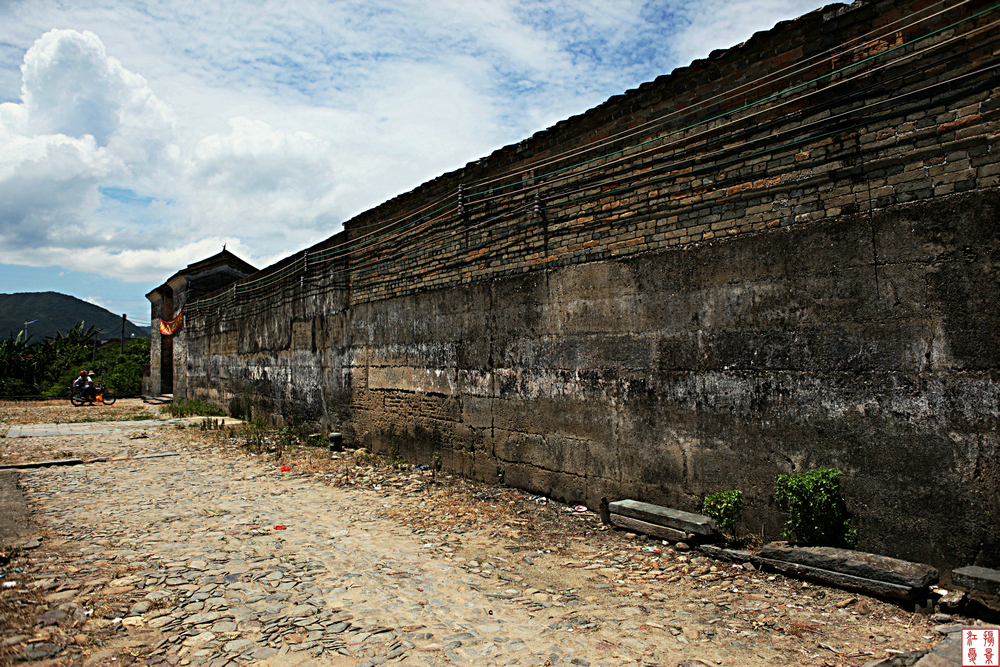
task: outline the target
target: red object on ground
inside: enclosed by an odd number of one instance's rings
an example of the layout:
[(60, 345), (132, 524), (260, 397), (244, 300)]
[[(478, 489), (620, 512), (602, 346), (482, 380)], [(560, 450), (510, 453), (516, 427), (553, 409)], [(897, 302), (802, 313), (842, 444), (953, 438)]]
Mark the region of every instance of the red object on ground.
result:
[(283, 472), (291, 471), (292, 468), (289, 466), (283, 466), (279, 469)]
[(274, 526), (275, 531), (276, 530), (285, 530), (286, 528), (286, 526), (281, 525), (278, 525)]

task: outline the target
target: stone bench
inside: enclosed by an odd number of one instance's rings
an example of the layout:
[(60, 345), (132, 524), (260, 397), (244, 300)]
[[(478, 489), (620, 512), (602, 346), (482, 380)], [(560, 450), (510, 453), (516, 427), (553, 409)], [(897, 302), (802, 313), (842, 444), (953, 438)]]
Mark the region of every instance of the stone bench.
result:
[(864, 552), (828, 547), (795, 547), (778, 544), (765, 545), (756, 557), (750, 560), (772, 569), (843, 588), (855, 590), (869, 594), (912, 601), (926, 596), (928, 587), (938, 581), (938, 571), (931, 566)]
[(617, 527), (675, 542), (684, 541), (697, 541), (710, 539), (717, 534), (716, 522), (709, 517), (629, 499), (609, 503), (610, 519), (611, 524)]

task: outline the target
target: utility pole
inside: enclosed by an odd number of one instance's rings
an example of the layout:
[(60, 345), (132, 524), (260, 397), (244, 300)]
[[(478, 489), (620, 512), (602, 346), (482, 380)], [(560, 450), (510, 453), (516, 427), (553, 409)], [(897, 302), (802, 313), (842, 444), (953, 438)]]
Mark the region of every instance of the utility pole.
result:
[(121, 351), (120, 353), (123, 357), (125, 349), (125, 332), (126, 318), (126, 314), (122, 314), (121, 333)]
[(37, 318), (36, 320), (28, 321), (24, 322), (23, 336), (22, 340), (26, 343), (27, 339), (27, 329), (29, 324), (34, 323), (39, 321)]

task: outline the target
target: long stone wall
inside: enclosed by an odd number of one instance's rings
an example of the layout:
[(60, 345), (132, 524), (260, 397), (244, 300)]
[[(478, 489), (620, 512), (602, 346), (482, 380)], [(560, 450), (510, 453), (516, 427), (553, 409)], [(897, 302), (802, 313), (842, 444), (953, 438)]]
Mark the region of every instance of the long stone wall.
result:
[(345, 432), (349, 441), (425, 463), (440, 457), (445, 468), (594, 506), (600, 497), (632, 497), (695, 511), (706, 493), (737, 487), (746, 495), (748, 526), (775, 537), (784, 518), (772, 499), (775, 475), (824, 465), (842, 468), (845, 493), (865, 549), (945, 567), (1000, 564), (1000, 484), (997, 464), (998, 189), (996, 72), (1000, 11), (985, 3), (862, 2), (827, 7), (655, 81), (358, 216), (339, 234), (223, 291), (186, 304), (184, 394), (232, 406), (249, 399), (279, 420)]

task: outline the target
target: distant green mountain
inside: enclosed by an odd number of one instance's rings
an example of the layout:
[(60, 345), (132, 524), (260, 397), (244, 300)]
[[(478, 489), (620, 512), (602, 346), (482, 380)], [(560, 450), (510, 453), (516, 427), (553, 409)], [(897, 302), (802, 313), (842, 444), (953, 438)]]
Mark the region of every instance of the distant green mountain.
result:
[[(83, 321), (86, 328), (96, 325), (101, 332), (97, 339), (121, 338), (121, 314), (115, 314), (103, 308), (68, 295), (54, 292), (31, 293), (0, 294), (0, 337), (5, 339), (22, 331), (26, 321), (39, 320), (28, 325), (29, 343), (36, 343), (59, 332), (68, 332), (76, 322)], [(148, 327), (140, 327), (126, 320), (125, 337), (150, 337)]]

